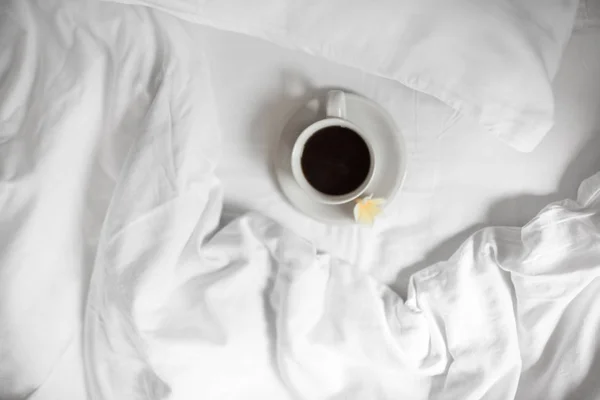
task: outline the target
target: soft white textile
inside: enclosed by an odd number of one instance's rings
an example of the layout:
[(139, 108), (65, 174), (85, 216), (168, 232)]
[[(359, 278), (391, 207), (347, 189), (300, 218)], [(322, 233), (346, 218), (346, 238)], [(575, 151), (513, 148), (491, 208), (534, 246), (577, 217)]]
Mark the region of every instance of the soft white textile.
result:
[[(575, 32), (565, 52), (565, 57), (553, 85), (557, 102), (556, 125), (534, 152), (525, 154), (499, 144), (495, 138), (482, 132), (481, 128), (432, 97), (413, 91), (400, 84), (346, 67), (249, 37), (188, 24), (186, 28), (192, 36), (195, 44), (191, 51), (206, 50), (218, 109), (224, 150), (216, 172), (224, 188), (224, 218), (228, 220), (250, 210), (257, 210), (315, 243), (318, 248), (354, 264), (360, 265), (382, 281), (394, 284), (400, 292), (405, 293), (407, 280), (411, 273), (439, 261), (447, 260), (466, 238), (483, 226), (523, 226), (550, 202), (574, 197), (580, 182), (600, 169), (600, 159), (595, 151), (600, 145), (600, 46), (600, 30), (589, 25), (583, 30)], [(385, 216), (378, 221), (372, 230), (349, 225), (340, 227), (319, 223), (296, 211), (279, 192), (268, 163), (275, 143), (290, 116), (309, 98), (332, 87), (340, 87), (372, 99), (390, 112), (404, 136), (409, 155), (407, 176), (402, 191), (388, 203)], [(590, 14), (587, 21), (600, 20), (600, 14)], [(239, 65), (244, 65), (244, 75), (239, 74)]]
[[(208, 174), (195, 182), (197, 190), (180, 190), (175, 208), (171, 196), (158, 197), (159, 179), (136, 185), (137, 170), (154, 164), (160, 171), (162, 155), (143, 148), (127, 163), (126, 174), (131, 177), (113, 199), (112, 210), (128, 209), (138, 218), (131, 224), (129, 213), (109, 212), (106, 225), (126, 226), (101, 239), (88, 312), (87, 363), (94, 398), (245, 399), (249, 398), (370, 399), (533, 399), (595, 398), (600, 392), (596, 377), (600, 370), (600, 303), (597, 298), (600, 285), (600, 172), (582, 184), (577, 200), (551, 204), (523, 228), (487, 228), (470, 237), (450, 259), (412, 275), (406, 300), (352, 265), (316, 251), (313, 245), (256, 213), (239, 218), (212, 237), (208, 235), (218, 216), (219, 197)], [(153, 206), (148, 211), (131, 203), (131, 196)], [(188, 181), (184, 173), (178, 181)]]
[[(448, 263), (437, 264), (413, 276), (406, 301), (355, 266), (315, 250), (313, 245), (258, 214), (247, 215), (212, 236), (220, 214), (220, 187), (213, 174), (219, 135), (201, 53), (192, 51), (178, 21), (144, 9), (86, 3), (18, 2), (2, 4), (0, 36), (2, 142), (0, 146), (1, 207), (0, 212), (0, 398), (82, 399), (79, 341), (90, 270), (95, 266), (86, 318), (86, 371), (91, 399), (224, 398), (375, 398), (489, 398), (598, 398), (599, 355), (598, 257), (598, 175), (583, 184), (577, 203), (566, 202), (546, 208), (526, 229), (489, 228), (469, 239)], [(73, 375), (56, 378), (54, 371), (71, 362)]]
[(217, 0), (115, 0), (124, 3), (145, 5), (169, 12), (189, 21), (265, 39), (284, 46), (305, 51), (371, 73), (390, 78), (440, 99), (462, 113), (474, 118), (490, 132), (521, 151), (531, 151), (542, 139), (552, 126), (554, 109), (551, 84), (572, 29), (578, 0), (496, 0), (490, 1), (452, 0), (352, 0), (302, 0)]
[[(66, 2), (42, 0), (4, 2), (0, 3), (0, 399), (80, 399), (84, 397), (81, 345), (84, 308), (99, 236), (115, 186), (120, 179), (123, 162), (136, 140), (153, 128), (164, 134), (152, 143), (163, 151), (169, 149), (168, 167), (156, 172), (164, 182), (175, 179), (179, 168), (193, 176), (199, 163), (206, 169), (218, 156), (218, 132), (212, 98), (201, 53), (189, 53), (188, 35), (183, 34), (177, 19), (141, 8), (84, 1)], [(188, 137), (189, 132), (202, 132), (204, 158)], [(162, 199), (166, 193), (156, 193)]]

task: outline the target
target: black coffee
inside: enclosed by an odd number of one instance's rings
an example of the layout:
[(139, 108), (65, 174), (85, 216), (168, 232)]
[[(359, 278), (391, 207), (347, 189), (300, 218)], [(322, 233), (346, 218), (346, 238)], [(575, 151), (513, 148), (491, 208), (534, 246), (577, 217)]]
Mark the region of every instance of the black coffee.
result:
[(319, 192), (329, 195), (342, 195), (350, 193), (363, 184), (369, 173), (371, 162), (371, 158), (368, 146), (362, 138), (353, 130), (339, 126), (330, 126), (322, 129), (309, 138), (305, 145), (301, 160), (302, 170), (308, 182)]

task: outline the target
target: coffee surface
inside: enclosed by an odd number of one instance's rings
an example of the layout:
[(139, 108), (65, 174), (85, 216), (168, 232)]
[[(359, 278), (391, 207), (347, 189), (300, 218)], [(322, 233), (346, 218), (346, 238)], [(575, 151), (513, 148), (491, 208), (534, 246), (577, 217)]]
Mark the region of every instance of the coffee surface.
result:
[(308, 182), (319, 192), (329, 195), (343, 195), (351, 192), (358, 188), (366, 179), (370, 170), (371, 158), (367, 144), (358, 134), (351, 129), (339, 126), (331, 126), (322, 129), (309, 138), (305, 145), (301, 159), (302, 170)]

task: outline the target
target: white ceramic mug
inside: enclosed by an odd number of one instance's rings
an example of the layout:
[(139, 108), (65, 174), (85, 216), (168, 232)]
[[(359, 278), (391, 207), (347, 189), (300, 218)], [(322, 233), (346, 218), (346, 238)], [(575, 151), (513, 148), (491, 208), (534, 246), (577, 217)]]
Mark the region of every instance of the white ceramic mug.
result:
[[(346, 109), (345, 92), (338, 90), (328, 91), (326, 111), (327, 117), (312, 124), (303, 130), (295, 142), (292, 150), (291, 163), (293, 176), (298, 184), (309, 196), (315, 200), (325, 204), (340, 204), (352, 201), (360, 196), (366, 189), (372, 180), (375, 168), (375, 159), (373, 150), (371, 145), (359, 127), (346, 119)], [(363, 139), (367, 146), (370, 154), (371, 161), (369, 171), (365, 180), (359, 187), (349, 193), (341, 195), (328, 195), (317, 190), (309, 183), (304, 174), (302, 168), (301, 161), (304, 149), (307, 142), (314, 134), (329, 126), (338, 126), (350, 129), (355, 132)]]

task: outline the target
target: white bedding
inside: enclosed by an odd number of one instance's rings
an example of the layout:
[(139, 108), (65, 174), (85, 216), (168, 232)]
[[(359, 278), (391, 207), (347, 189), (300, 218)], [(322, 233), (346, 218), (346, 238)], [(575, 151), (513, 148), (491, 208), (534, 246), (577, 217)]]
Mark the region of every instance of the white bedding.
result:
[[(144, 134), (156, 129), (164, 135), (151, 143), (162, 151), (170, 150), (157, 173), (162, 183), (176, 178), (176, 171), (210, 167), (218, 157), (219, 133), (206, 63), (184, 47), (188, 41), (177, 21), (143, 10), (93, 2), (61, 1), (14, 2), (0, 4), (0, 381), (0, 399), (84, 399), (81, 351), (86, 297), (101, 230), (107, 230), (105, 216), (116, 186), (122, 179), (123, 166), (133, 144), (151, 137)], [(133, 219), (139, 217), (123, 206), (118, 211)], [(158, 190), (153, 194), (162, 200), (166, 193), (148, 185), (147, 190)], [(203, 132), (202, 136), (180, 137), (190, 131)], [(177, 181), (173, 183), (173, 192), (186, 182)], [(140, 197), (135, 207), (144, 207)], [(150, 174), (149, 168), (138, 173)], [(196, 145), (194, 138), (203, 140)]]
[[(492, 137), (483, 134), (474, 122), (461, 117), (431, 97), (416, 93), (396, 83), (239, 35), (188, 26), (197, 44), (206, 46), (225, 148), (216, 174), (224, 185), (226, 221), (249, 210), (258, 210), (314, 242), (322, 249), (355, 264), (359, 263), (386, 282), (392, 283), (399, 271), (414, 271), (436, 262), (446, 260), (466, 238), (481, 227), (493, 225), (522, 226), (549, 202), (573, 197), (580, 182), (600, 169), (600, 158), (595, 154), (600, 145), (600, 81), (595, 78), (600, 72), (600, 50), (597, 45), (600, 32), (593, 24), (592, 16), (598, 19), (600, 12), (589, 14), (587, 21), (582, 10), (579, 29), (572, 38), (554, 84), (556, 100), (556, 125), (536, 150), (528, 155), (515, 152)], [(403, 190), (391, 204), (386, 218), (375, 226), (375, 231), (349, 227), (335, 228), (315, 222), (295, 211), (279, 192), (265, 160), (290, 115), (315, 90), (328, 87), (344, 87), (375, 100), (389, 111), (404, 134), (410, 153), (408, 173)], [(397, 288), (405, 293), (406, 279)], [(239, 72), (239, 65), (244, 65), (244, 75)]]
[[(250, 214), (236, 220), (207, 241), (205, 228), (180, 238), (186, 224), (177, 224), (177, 233), (143, 238), (143, 257), (130, 257), (139, 250), (140, 225), (123, 231), (109, 241), (111, 246), (100, 245), (101, 261), (96, 265), (88, 321), (88, 364), (92, 379), (90, 389), (101, 399), (124, 398), (159, 398), (186, 399), (200, 397), (215, 399), (367, 399), (533, 399), (594, 398), (600, 394), (598, 383), (600, 304), (597, 300), (600, 287), (600, 172), (581, 186), (577, 201), (566, 201), (548, 206), (524, 228), (487, 228), (473, 235), (449, 260), (424, 269), (411, 276), (406, 302), (384, 285), (346, 262), (316, 251), (313, 245), (260, 215)], [(206, 208), (196, 210), (200, 228), (215, 214), (210, 200)], [(114, 206), (130, 200), (116, 196)], [(154, 221), (144, 221), (142, 226), (151, 230)], [(177, 217), (177, 210), (170, 209), (169, 216)]]
[(482, 2), (467, 0), (454, 0), (450, 3), (444, 0), (354, 0), (350, 3), (344, 0), (303, 0), (301, 4), (293, 0), (253, 0), (251, 4), (244, 0), (107, 0), (121, 3), (145, 5), (177, 16), (191, 22), (270, 41), (287, 48), (295, 49), (372, 74), (392, 79), (406, 86), (439, 99), (458, 111), (475, 119), (492, 134), (517, 149), (528, 152), (534, 149), (552, 126), (554, 110), (551, 82), (555, 75), (565, 46), (572, 30), (579, 0), (489, 0)]
[[(191, 26), (147, 9), (76, 1), (63, 11), (51, 1), (39, 6), (18, 2), (15, 10), (0, 15), (1, 210), (0, 215), (0, 399), (85, 399), (83, 370), (87, 370), (91, 398), (159, 398), (170, 390), (173, 398), (235, 398), (284, 398), (298, 394), (311, 398), (476, 398), (599, 398), (594, 377), (600, 374), (597, 334), (600, 315), (598, 304), (597, 203), (591, 199), (598, 179), (587, 181), (578, 200), (588, 208), (570, 202), (549, 207), (523, 233), (525, 253), (517, 229), (490, 229), (473, 236), (449, 262), (423, 269), (450, 256), (465, 238), (482, 225), (523, 225), (550, 201), (573, 196), (580, 180), (600, 169), (599, 144), (600, 52), (596, 45), (600, 33), (589, 24), (573, 37), (555, 84), (558, 106), (557, 126), (533, 154), (515, 154), (435, 100), (379, 78), (250, 39)], [(404, 189), (374, 230), (326, 227), (295, 212), (277, 192), (265, 161), (267, 150), (292, 111), (312, 89), (324, 86), (343, 86), (377, 100), (393, 114), (410, 147), (410, 172)], [(222, 181), (226, 221), (248, 210), (261, 212), (291, 231), (255, 214), (238, 219), (206, 244), (201, 241), (218, 224)], [(96, 268), (88, 310), (87, 369), (81, 362), (82, 319), (92, 266)], [(547, 262), (538, 251), (562, 249)], [(215, 178), (212, 173), (219, 150), (219, 136), (223, 146)], [(392, 283), (406, 303), (383, 285)], [(408, 286), (409, 273), (421, 270)]]

